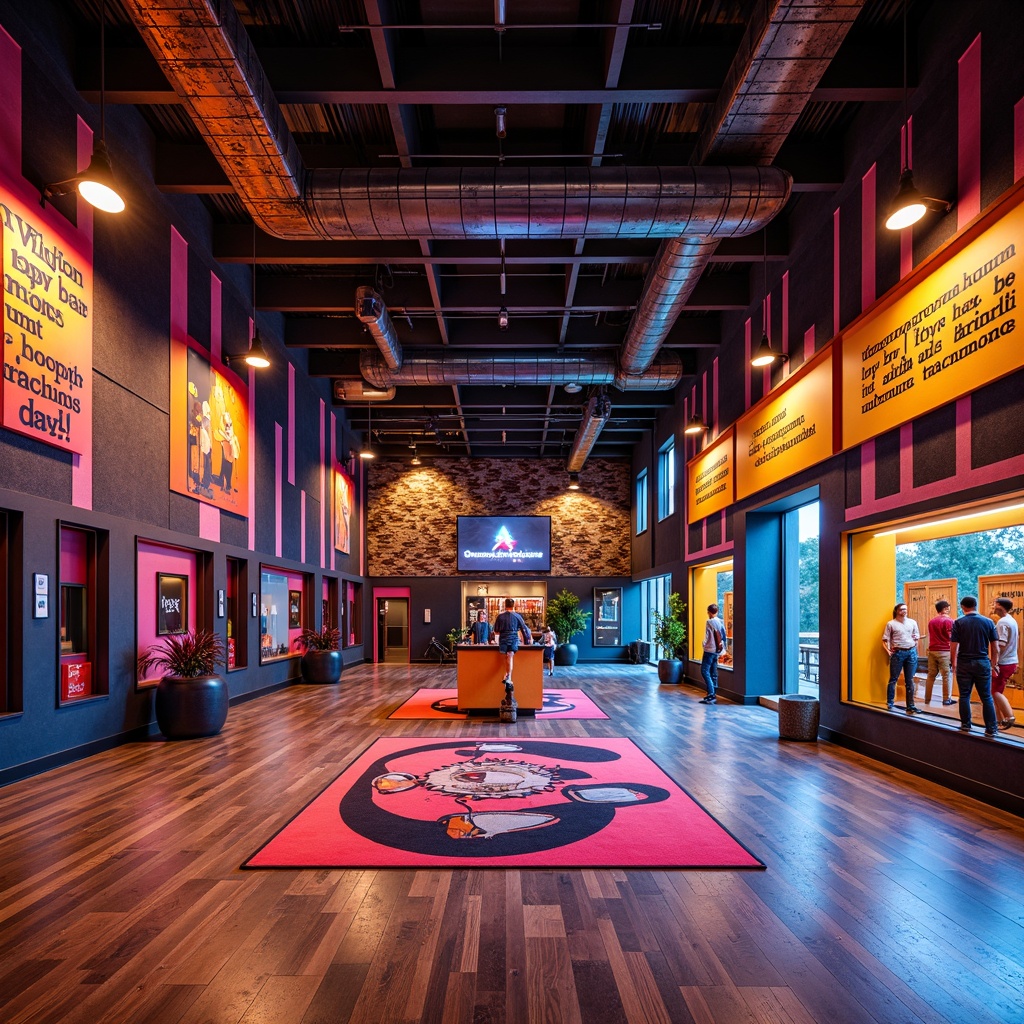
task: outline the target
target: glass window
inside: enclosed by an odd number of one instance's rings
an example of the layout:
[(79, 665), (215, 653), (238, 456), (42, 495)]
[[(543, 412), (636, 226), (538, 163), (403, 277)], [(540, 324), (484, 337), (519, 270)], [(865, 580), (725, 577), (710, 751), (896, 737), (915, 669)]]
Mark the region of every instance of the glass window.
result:
[(247, 667), (248, 608), (246, 595), (248, 590), (247, 564), (244, 560), (227, 557), (227, 601), (226, 605), (227, 623), (227, 666), (228, 670)]
[(636, 483), (635, 505), (636, 511), (636, 531), (637, 535), (644, 533), (648, 527), (648, 474), (646, 468), (637, 476)]
[(53, 612), (57, 617), (59, 668), (59, 703), (64, 704), (107, 694), (106, 662), (107, 658), (106, 575), (107, 571), (106, 534), (86, 528), (73, 527), (62, 523), (59, 528), (59, 583), (56, 594), (57, 602)]
[(675, 446), (673, 437), (659, 451), (658, 463), (659, 471), (658, 491), (659, 521), (666, 518), (675, 512), (675, 486), (676, 482), (675, 461)]

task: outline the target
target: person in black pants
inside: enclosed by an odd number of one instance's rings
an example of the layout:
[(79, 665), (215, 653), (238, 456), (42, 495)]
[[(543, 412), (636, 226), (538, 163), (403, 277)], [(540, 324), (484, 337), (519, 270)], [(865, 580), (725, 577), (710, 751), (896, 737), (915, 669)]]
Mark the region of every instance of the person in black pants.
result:
[(506, 672), (503, 682), (508, 683), (512, 681), (512, 674), (514, 655), (519, 646), (519, 637), (522, 633), (523, 641), (527, 644), (532, 643), (532, 636), (529, 629), (524, 620), (514, 609), (515, 603), (512, 598), (507, 598), (504, 604), (505, 610), (496, 617), (494, 629), (498, 636), (499, 651), (506, 656)]
[(994, 739), (998, 736), (995, 707), (991, 689), (992, 665), (997, 659), (997, 633), (994, 623), (988, 618), (977, 613), (977, 598), (966, 595), (959, 603), (964, 614), (953, 623), (950, 640), (950, 661), (956, 677), (959, 693), (960, 732), (970, 732), (972, 728), (971, 705), (971, 690), (976, 686), (981, 703), (986, 737)]

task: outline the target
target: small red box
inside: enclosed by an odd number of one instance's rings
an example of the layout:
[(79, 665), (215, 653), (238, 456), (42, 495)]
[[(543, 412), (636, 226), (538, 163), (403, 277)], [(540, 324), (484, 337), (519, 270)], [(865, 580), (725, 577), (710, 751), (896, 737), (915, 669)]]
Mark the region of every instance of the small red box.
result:
[(87, 662), (63, 663), (61, 669), (61, 696), (63, 701), (70, 701), (88, 696), (92, 694), (91, 679), (91, 663)]
[(232, 637), (227, 638), (227, 667), (230, 669), (236, 667), (235, 639)]

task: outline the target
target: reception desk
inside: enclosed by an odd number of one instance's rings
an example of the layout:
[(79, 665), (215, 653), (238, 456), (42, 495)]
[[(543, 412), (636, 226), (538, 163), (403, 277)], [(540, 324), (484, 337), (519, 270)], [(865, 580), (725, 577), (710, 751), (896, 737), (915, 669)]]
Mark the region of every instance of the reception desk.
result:
[[(497, 714), (505, 693), (503, 681), (506, 665), (506, 656), (500, 653), (496, 645), (458, 645), (457, 650), (457, 682), (459, 711), (487, 711)], [(514, 659), (513, 677), (516, 702), (521, 713), (534, 714), (543, 704), (543, 649), (539, 646), (521, 646)]]

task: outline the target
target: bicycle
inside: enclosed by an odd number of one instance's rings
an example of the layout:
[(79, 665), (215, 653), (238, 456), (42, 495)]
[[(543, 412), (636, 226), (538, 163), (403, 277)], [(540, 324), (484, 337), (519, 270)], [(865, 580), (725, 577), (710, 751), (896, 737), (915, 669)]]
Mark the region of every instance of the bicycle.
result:
[(446, 662), (454, 662), (456, 659), (456, 652), (452, 649), (446, 647), (434, 637), (431, 637), (429, 644), (423, 654), (423, 659), (432, 659), (437, 656), (438, 664), (440, 665)]

